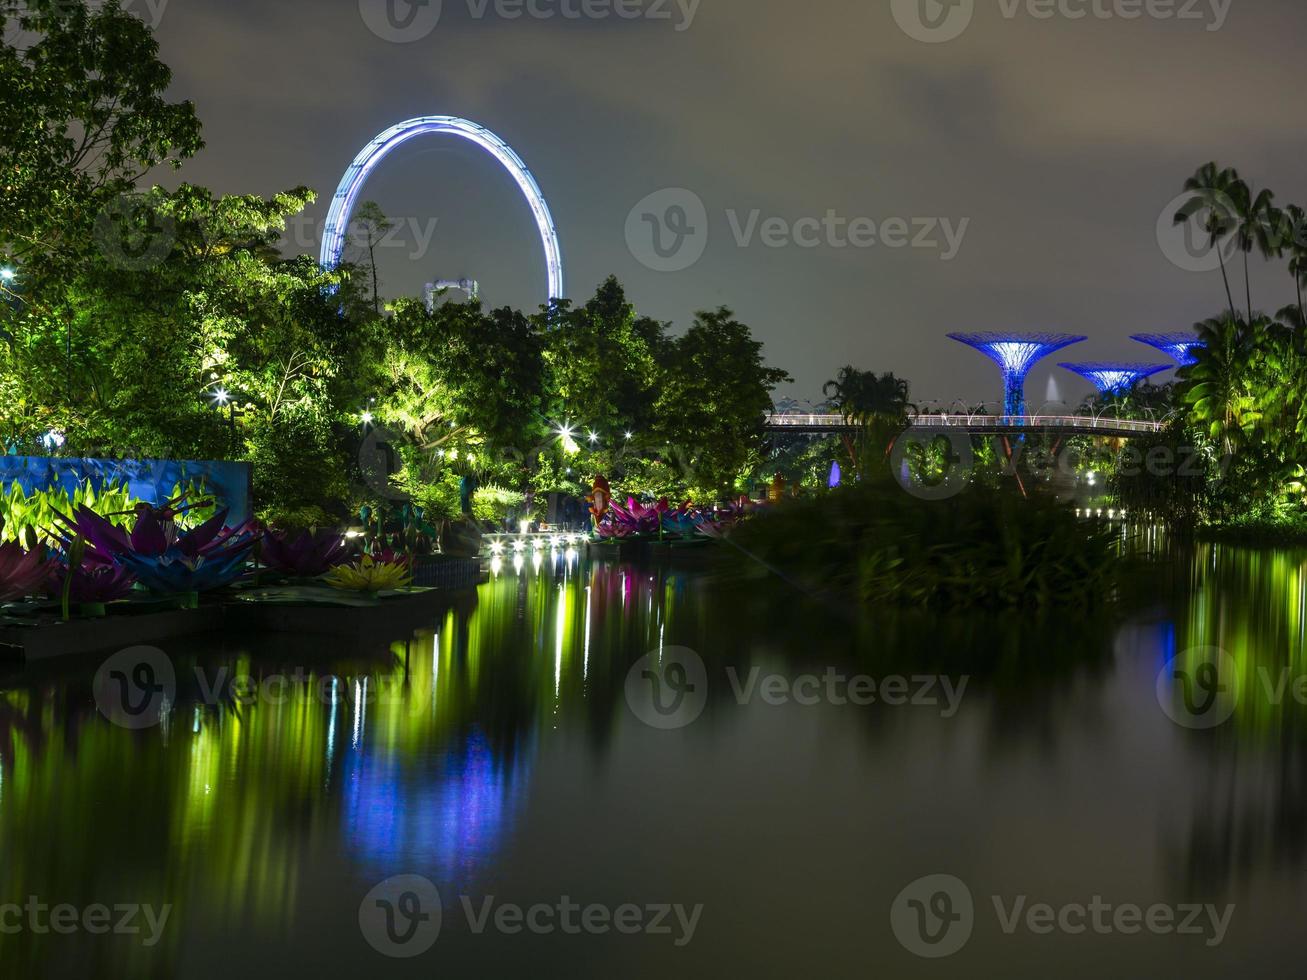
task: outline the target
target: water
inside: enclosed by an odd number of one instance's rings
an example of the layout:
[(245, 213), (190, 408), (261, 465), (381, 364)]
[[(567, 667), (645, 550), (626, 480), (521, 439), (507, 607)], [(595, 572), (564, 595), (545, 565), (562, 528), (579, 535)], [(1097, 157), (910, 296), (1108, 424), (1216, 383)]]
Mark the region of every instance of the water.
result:
[[(1307, 553), (1200, 548), (1172, 574), (1154, 574), (1119, 621), (904, 614), (864, 620), (772, 581), (720, 582), (711, 571), (524, 560), (410, 640), (351, 651), (296, 637), (180, 643), (166, 652), (179, 680), (158, 724), (132, 731), (100, 715), (91, 679), (100, 661), (12, 671), (0, 677), (0, 903), (74, 906), (58, 934), (45, 913), (0, 908), (0, 973), (6, 976), (189, 977), (480, 976), (1058, 976), (1263, 975), (1298, 964), (1307, 871), (1307, 715), (1292, 680), (1306, 671)], [(1005, 931), (993, 897), (1008, 916), (1016, 903), (1127, 905), (1234, 907), (1222, 934), (1178, 935), (1147, 931), (1086, 933)], [(896, 938), (890, 910), (909, 883), (935, 873), (952, 876), (900, 900), (900, 929), (944, 935), (935, 952), (961, 936), (931, 914), (962, 915), (952, 878), (965, 884), (975, 906), (970, 939), (948, 959), (921, 959)], [(1205, 658), (1221, 666), (1214, 714), (1185, 713), (1181, 674), (1198, 679)], [(921, 703), (858, 705), (826, 694), (827, 671)], [(91, 935), (83, 913), (92, 906), (150, 905), (121, 934)], [(596, 931), (623, 907), (633, 934), (586, 932), (580, 910), (560, 929), (563, 898), (590, 910)], [(659, 715), (639, 668), (628, 697), (628, 671), (645, 657), (667, 710), (681, 693), (680, 714)], [(443, 897), (438, 939), (420, 883), (382, 884), (405, 874), (426, 877)], [(494, 910), (540, 904), (537, 935)], [(814, 704), (769, 704), (783, 688)], [(383, 956), (370, 941), (393, 953), (431, 947), (412, 960)]]

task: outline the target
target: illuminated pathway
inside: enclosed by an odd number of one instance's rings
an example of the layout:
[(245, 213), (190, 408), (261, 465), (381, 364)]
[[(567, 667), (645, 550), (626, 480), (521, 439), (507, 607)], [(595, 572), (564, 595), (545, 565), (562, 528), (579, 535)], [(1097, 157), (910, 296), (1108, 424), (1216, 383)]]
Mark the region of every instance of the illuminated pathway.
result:
[[(1085, 434), (1112, 437), (1125, 437), (1156, 433), (1167, 427), (1167, 421), (1135, 420), (1088, 416), (1043, 415), (1010, 417), (968, 414), (923, 413), (907, 416), (911, 425), (923, 428), (964, 429), (974, 435), (997, 434), (1018, 434), (1035, 432), (1055, 434)], [(855, 430), (859, 427), (837, 414), (808, 414), (774, 413), (766, 416), (765, 425), (770, 432), (817, 433), (835, 433)]]

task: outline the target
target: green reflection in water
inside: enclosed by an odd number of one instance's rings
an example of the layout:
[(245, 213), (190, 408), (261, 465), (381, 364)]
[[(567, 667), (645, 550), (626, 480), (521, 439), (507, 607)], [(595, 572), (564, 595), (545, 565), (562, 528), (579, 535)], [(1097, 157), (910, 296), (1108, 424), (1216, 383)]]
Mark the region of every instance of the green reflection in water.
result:
[[(345, 651), (317, 638), (261, 637), (235, 646), (200, 641), (169, 650), (178, 672), (178, 694), (165, 725), (139, 733), (116, 728), (96, 712), (90, 681), (97, 663), (23, 671), (0, 682), (0, 903), (37, 895), (47, 902), (172, 904), (175, 908), (159, 948), (143, 949), (135, 937), (0, 936), (0, 964), (25, 975), (171, 974), (191, 940), (241, 934), (302, 940), (305, 921), (351, 930), (352, 912), (340, 900), (394, 873), (418, 873), (471, 890), (494, 872), (528, 813), (535, 758), (557, 731), (580, 732), (597, 753), (609, 749), (619, 726), (638, 726), (624, 706), (623, 687), (629, 665), (660, 645), (692, 647), (714, 666), (772, 664), (803, 670), (833, 664), (878, 675), (923, 669), (969, 675), (1007, 745), (1053, 744), (1085, 684), (1110, 684), (1113, 623), (900, 614), (863, 618), (800, 596), (781, 585), (719, 588), (699, 572), (617, 565), (523, 556), (520, 570), (507, 557), (474, 599), (454, 605), (414, 638)], [(1186, 568), (1181, 599), (1159, 592), (1175, 635), (1156, 644), (1157, 669), (1174, 652), (1212, 644), (1230, 652), (1246, 684), (1260, 665), (1304, 670), (1304, 555), (1203, 547)], [(1225, 737), (1277, 728), (1302, 709), (1243, 700)], [(894, 738), (894, 718), (871, 711), (855, 717), (874, 737)], [(262, 693), (251, 701), (229, 687), (232, 677), (249, 677)], [(727, 715), (710, 704), (700, 736)], [(730, 698), (728, 685), (714, 682), (709, 691), (717, 703)], [(1194, 860), (1213, 860), (1196, 844)]]
[(187, 933), (240, 930), (273, 937), (289, 935), (296, 911), (313, 902), (314, 877), (325, 873), (366, 878), (416, 871), (442, 879), (474, 877), (494, 862), (522, 804), (539, 736), (575, 719), (602, 741), (615, 722), (626, 666), (659, 640), (687, 583), (676, 574), (545, 560), (536, 571), (528, 564), (519, 575), (510, 568), (482, 587), (476, 600), (451, 608), (431, 630), (375, 650), (340, 654), (323, 642), (254, 637), (235, 650), (200, 642), (169, 651), (179, 679), (176, 701), (160, 726), (141, 732), (117, 728), (96, 712), (90, 680), (98, 663), (18, 674), (0, 689), (0, 903), (36, 895), (47, 904), (144, 903), (174, 909), (157, 948), (143, 949), (139, 937), (0, 935), (4, 971), (57, 975), (66, 956), (84, 972), (148, 974), (176, 961)]
[[(1185, 614), (1179, 618), (1175, 643), (1176, 660), (1192, 674), (1205, 662), (1220, 659), (1212, 650), (1220, 650), (1229, 658), (1225, 662), (1236, 677), (1237, 698), (1234, 702), (1233, 723), (1239, 730), (1270, 732), (1287, 726), (1298, 727), (1304, 714), (1303, 696), (1307, 696), (1307, 551), (1262, 550), (1207, 544), (1196, 547), (1189, 574)], [(1301, 681), (1299, 696), (1295, 696), (1295, 682)]]

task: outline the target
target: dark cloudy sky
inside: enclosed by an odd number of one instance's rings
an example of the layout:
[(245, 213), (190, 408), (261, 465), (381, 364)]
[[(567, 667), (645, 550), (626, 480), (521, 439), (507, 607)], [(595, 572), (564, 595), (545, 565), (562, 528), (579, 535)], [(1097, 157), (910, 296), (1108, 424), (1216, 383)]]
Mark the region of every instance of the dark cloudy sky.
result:
[[(1158, 243), (1157, 220), (1197, 165), (1213, 157), (1289, 201), (1307, 202), (1307, 104), (1302, 95), (1307, 4), (1297, 0), (969, 0), (951, 12), (933, 0), (713, 0), (644, 3), (662, 17), (619, 18), (605, 0), (590, 0), (592, 17), (566, 18), (583, 0), (535, 0), (538, 17), (510, 0), (444, 0), (438, 22), (396, 0), (395, 14), (416, 14), (408, 44), (389, 41), (383, 0), (130, 0), (132, 9), (157, 11), (162, 56), (175, 70), (174, 95), (196, 101), (209, 146), (181, 175), (224, 192), (262, 193), (307, 183), (321, 195), (299, 236), (303, 250), (316, 253), (321, 219), (342, 172), (363, 144), (397, 121), (424, 114), (462, 115), (495, 130), (520, 153), (544, 189), (562, 237), (570, 295), (582, 301), (609, 272), (618, 275), (641, 312), (685, 326), (697, 309), (729, 304), (765, 343), (768, 359), (797, 377), (789, 395), (819, 397), (821, 384), (844, 363), (906, 375), (917, 398), (997, 398), (995, 374), (977, 354), (943, 339), (950, 330), (1035, 329), (1086, 333), (1077, 359), (1150, 358), (1127, 334), (1187, 328), (1223, 305), (1220, 276), (1181, 271)], [(535, 308), (545, 291), (542, 261), (530, 214), (513, 184), (477, 148), (452, 138), (430, 138), (397, 150), (364, 192), (408, 228), (398, 246), (383, 251), (384, 286), (390, 294), (416, 293), (432, 277), (476, 276), (489, 304)], [(658, 272), (645, 265), (652, 228), (635, 215), (635, 247), (628, 246), (628, 216), (639, 201), (668, 187), (689, 190), (705, 205), (708, 237), (701, 259), (679, 272)], [(783, 232), (829, 214), (846, 221), (946, 221), (964, 234), (954, 256), (937, 226), (934, 247), (875, 245), (800, 247)], [(1257, 306), (1275, 310), (1292, 296), (1287, 273), (1256, 261), (1252, 280)], [(917, 9), (922, 2), (948, 34), (972, 16), (957, 38), (926, 44)], [(1032, 377), (1030, 398), (1043, 401), (1055, 374), (1046, 368)], [(1058, 394), (1078, 401), (1086, 385), (1057, 371)], [(755, 212), (758, 226), (750, 243), (739, 245), (735, 225), (747, 230)], [(796, 227), (809, 240), (813, 222)]]

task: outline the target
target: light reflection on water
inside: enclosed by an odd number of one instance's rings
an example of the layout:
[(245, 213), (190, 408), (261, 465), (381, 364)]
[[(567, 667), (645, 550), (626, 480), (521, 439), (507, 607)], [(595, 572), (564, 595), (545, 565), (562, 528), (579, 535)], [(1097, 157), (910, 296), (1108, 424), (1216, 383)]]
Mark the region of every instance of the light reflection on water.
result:
[[(86, 665), (28, 668), (0, 682), (0, 898), (38, 894), (56, 901), (173, 903), (175, 923), (154, 951), (123, 941), (27, 934), (0, 937), (0, 968), (39, 977), (91, 955), (109, 972), (217, 976), (222, 970), (195, 964), (197, 949), (307, 947), (290, 963), (252, 959), (250, 976), (334, 975), (342, 969), (390, 972), (357, 937), (357, 902), (381, 877), (426, 874), (446, 895), (516, 895), (520, 901), (568, 892), (622, 901), (681, 900), (708, 904), (705, 934), (686, 952), (652, 943), (571, 948), (542, 937), (494, 947), (451, 924), (440, 962), (520, 972), (591, 956), (599, 973), (711, 975), (724, 955), (759, 977), (812, 966), (811, 937), (820, 934), (831, 975), (855, 975), (873, 949), (891, 975), (923, 974), (881, 922), (882, 907), (915, 874), (947, 869), (989, 889), (1034, 893), (1096, 889), (1125, 900), (1212, 895), (1251, 910), (1225, 949), (1201, 958), (1166, 946), (1073, 948), (1083, 975), (1131, 964), (1216, 976), (1252, 947), (1271, 959), (1297, 935), (1282, 912), (1307, 883), (1307, 708), (1293, 698), (1242, 697), (1225, 727), (1191, 732), (1166, 719), (1153, 686), (1169, 659), (1199, 646), (1225, 649), (1251, 692), (1267, 671), (1307, 672), (1307, 572), (1302, 553), (1199, 547), (1176, 579), (1158, 575), (1143, 607), (1124, 622), (911, 614), (843, 619), (774, 583), (742, 591), (704, 571), (590, 563), (568, 550), (502, 558), (475, 600), (460, 601), (411, 640), (359, 651), (325, 649), (321, 641), (272, 636), (237, 645), (196, 641), (171, 650), (181, 681), (169, 724), (140, 733), (116, 729), (94, 710)], [(974, 678), (958, 717), (823, 705), (809, 710), (736, 704), (725, 667), (785, 672), (946, 673)], [(693, 647), (710, 664), (709, 707), (683, 732), (655, 732), (634, 719), (622, 697), (628, 667), (648, 652)], [(1067, 957), (1067, 942), (1015, 947), (978, 935), (969, 964), (1007, 963), (1010, 976), (1044, 975)], [(213, 676), (295, 677), (281, 702), (205, 703), (194, 668)]]

